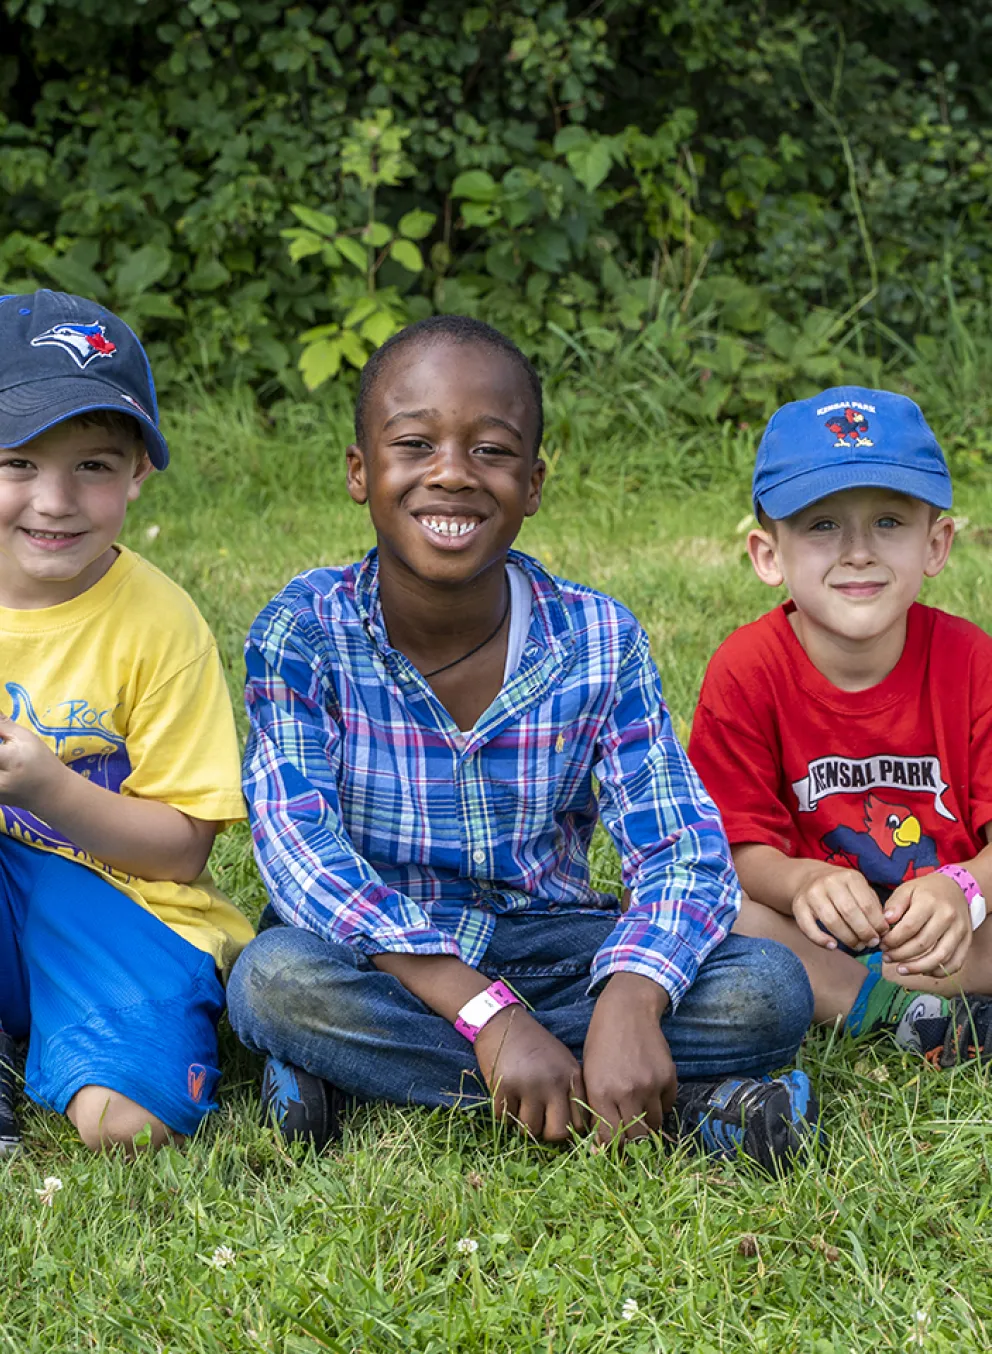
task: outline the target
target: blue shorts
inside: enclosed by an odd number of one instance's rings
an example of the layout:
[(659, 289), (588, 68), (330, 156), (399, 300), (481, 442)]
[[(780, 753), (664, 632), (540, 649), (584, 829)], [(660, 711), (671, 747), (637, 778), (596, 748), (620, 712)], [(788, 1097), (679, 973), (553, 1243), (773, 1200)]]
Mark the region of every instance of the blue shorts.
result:
[(63, 1114), (74, 1095), (86, 1085), (104, 1086), (132, 1099), (179, 1134), (191, 1134), (215, 1104), (214, 1094), (219, 1078), (216, 1026), (225, 998), (212, 956), (194, 947), (93, 870), (64, 857), (0, 836), (0, 1025), (15, 1038), (28, 1038), (25, 1089), (33, 1101)]

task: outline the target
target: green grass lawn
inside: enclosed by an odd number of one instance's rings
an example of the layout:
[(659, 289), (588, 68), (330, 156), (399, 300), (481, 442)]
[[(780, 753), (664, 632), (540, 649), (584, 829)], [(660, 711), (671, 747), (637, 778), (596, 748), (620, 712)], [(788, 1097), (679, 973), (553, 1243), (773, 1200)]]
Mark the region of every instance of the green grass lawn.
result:
[[(783, 1182), (642, 1144), (623, 1156), (551, 1151), (500, 1133), (488, 1120), (373, 1108), (356, 1114), (340, 1148), (321, 1157), (290, 1155), (256, 1121), (259, 1067), (224, 1030), (222, 1110), (193, 1144), (132, 1163), (89, 1157), (67, 1123), (27, 1110), (25, 1153), (0, 1165), (0, 1354), (64, 1351), (397, 1351), (766, 1351), (987, 1350), (992, 1344), (992, 1148), (987, 1074), (971, 1067), (940, 1074), (883, 1043), (854, 1046), (817, 1032), (800, 1054), (821, 1095), (830, 1146)], [(268, 427), (245, 407), (207, 405), (171, 423), (175, 464), (148, 486), (129, 519), (125, 540), (191, 591), (218, 635), (240, 714), (241, 640), (259, 607), (298, 569), (354, 559), (372, 543), (367, 521), (342, 490), (345, 426), (312, 407), (287, 408)], [(544, 509), (526, 528), (521, 543), (559, 574), (606, 589), (634, 608), (650, 634), (677, 726), (685, 735), (706, 660), (722, 637), (776, 600), (751, 575), (738, 528), (749, 507), (746, 480), (731, 470), (727, 483), (693, 496), (667, 490), (661, 455), (620, 451), (618, 438), (587, 471), (564, 458), (550, 479)], [(963, 487), (956, 511), (969, 517), (945, 576), (928, 586), (926, 598), (992, 626), (992, 490)], [(263, 902), (245, 830), (223, 837), (214, 856), (218, 879), (253, 918)], [(595, 862), (603, 880), (616, 879), (615, 860), (604, 846)], [(49, 1175), (63, 1182), (50, 1207), (36, 1193)]]

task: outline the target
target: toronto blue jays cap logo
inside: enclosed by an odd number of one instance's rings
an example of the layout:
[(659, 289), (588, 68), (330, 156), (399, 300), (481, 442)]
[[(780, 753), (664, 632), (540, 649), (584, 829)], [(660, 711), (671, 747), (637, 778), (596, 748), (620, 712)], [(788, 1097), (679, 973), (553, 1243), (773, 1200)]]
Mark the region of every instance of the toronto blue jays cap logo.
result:
[(117, 350), (116, 345), (106, 337), (106, 327), (97, 321), (90, 324), (63, 322), (30, 339), (31, 346), (36, 347), (52, 345), (60, 347), (70, 355), (81, 369), (97, 358), (111, 358)]
[(169, 463), (168, 446), (160, 428), (156, 394), (151, 368), (141, 343), (126, 322), (92, 299), (42, 288), (32, 293), (0, 295), (0, 448), (17, 448), (72, 418), (105, 409), (133, 416), (153, 466), (163, 470)]

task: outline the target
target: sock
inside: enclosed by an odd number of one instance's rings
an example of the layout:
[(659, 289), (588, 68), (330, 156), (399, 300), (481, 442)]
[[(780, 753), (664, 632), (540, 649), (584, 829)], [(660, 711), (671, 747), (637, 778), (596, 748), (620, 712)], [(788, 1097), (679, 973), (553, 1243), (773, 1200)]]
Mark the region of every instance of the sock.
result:
[(877, 948), (870, 948), (857, 953), (853, 957), (870, 971), (881, 973), (883, 958), (881, 950)]
[(846, 1032), (855, 1035), (868, 1033), (884, 1027), (894, 1027), (895, 1041), (903, 1048), (917, 1050), (942, 1037), (952, 1005), (948, 1000), (935, 995), (910, 990), (883, 978), (877, 970), (870, 968), (845, 1023)]

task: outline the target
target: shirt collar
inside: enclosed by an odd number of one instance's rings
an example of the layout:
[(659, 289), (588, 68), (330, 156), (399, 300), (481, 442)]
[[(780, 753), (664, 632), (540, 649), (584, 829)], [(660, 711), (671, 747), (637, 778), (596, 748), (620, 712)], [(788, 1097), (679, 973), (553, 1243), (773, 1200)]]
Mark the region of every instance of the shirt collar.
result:
[[(565, 606), (558, 582), (539, 561), (517, 550), (509, 550), (508, 561), (523, 570), (530, 579), (533, 589), (533, 603), (528, 644), (536, 642), (563, 657), (571, 650), (574, 640), (572, 623)], [(354, 603), (364, 630), (370, 640), (382, 651), (390, 648), (381, 609), (378, 580), (378, 551), (374, 547), (354, 569), (353, 578)]]

